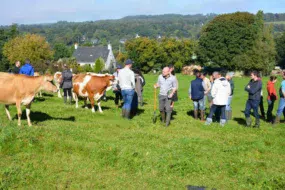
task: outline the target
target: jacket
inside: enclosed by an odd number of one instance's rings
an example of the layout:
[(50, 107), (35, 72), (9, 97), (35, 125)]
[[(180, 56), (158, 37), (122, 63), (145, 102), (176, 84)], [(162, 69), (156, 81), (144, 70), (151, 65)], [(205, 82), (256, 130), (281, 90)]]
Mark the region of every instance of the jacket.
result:
[(195, 101), (198, 100), (200, 100), (204, 98), (204, 90), (205, 90), (203, 86), (203, 80), (199, 78), (194, 79), (196, 80), (191, 81), (191, 84), (189, 90), (189, 95), (191, 95), (191, 99)]
[(231, 92), (231, 88), (230, 84), (227, 80), (226, 78), (222, 77), (215, 80), (211, 91), (211, 94), (213, 98), (213, 104), (216, 105), (220, 105), (222, 106), (227, 105), (229, 96), (230, 96)]
[(250, 81), (246, 87), (245, 86), (245, 91), (249, 92), (248, 93), (248, 99), (251, 100), (256, 100), (260, 101), (261, 97), (262, 83), (262, 81), (261, 80), (253, 81), (255, 80), (250, 80)]
[(72, 81), (72, 77), (73, 77), (72, 73), (68, 68), (66, 71), (65, 69), (62, 73), (62, 79), (61, 88), (64, 89), (71, 89), (73, 86)]
[(268, 95), (267, 99), (272, 101), (277, 100), (277, 93), (273, 82), (272, 81), (268, 81), (267, 85), (267, 89)]
[(34, 69), (32, 65), (28, 63), (27, 63), (21, 67), (19, 73), (20, 74), (22, 74), (30, 76), (34, 76)]
[(138, 96), (141, 97), (142, 96), (143, 86), (143, 79), (140, 75), (136, 74), (135, 75), (135, 90)]

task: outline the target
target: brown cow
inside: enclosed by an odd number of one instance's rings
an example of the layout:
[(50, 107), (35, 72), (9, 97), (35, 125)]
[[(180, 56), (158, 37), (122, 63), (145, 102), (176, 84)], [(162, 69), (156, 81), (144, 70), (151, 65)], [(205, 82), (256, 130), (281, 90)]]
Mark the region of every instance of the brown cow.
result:
[(114, 82), (115, 78), (113, 75), (106, 74), (100, 75), (102, 74), (79, 74), (74, 77), (73, 82), (73, 95), (76, 102), (76, 108), (78, 108), (78, 97), (82, 97), (86, 98), (84, 102), (86, 107), (86, 99), (88, 98), (90, 101), (92, 109), (92, 112), (95, 112), (94, 103), (94, 99), (97, 103), (99, 112), (101, 113), (103, 112), (101, 108), (100, 102), (100, 98), (104, 95), (104, 92), (108, 89), (106, 88), (112, 87), (112, 85), (115, 81)]
[(9, 105), (16, 105), (18, 114), (18, 125), (21, 126), (21, 117), (22, 113), (21, 108), (21, 104), (26, 105), (26, 113), (27, 117), (28, 125), (31, 126), (30, 113), (30, 109), (32, 101), (34, 98), (35, 94), (39, 92), (40, 90), (44, 90), (52, 92), (57, 92), (57, 88), (50, 82), (54, 78), (51, 76), (40, 76), (36, 77), (16, 74), (0, 73), (0, 103), (5, 105), (5, 109), (9, 120), (12, 120), (9, 111)]

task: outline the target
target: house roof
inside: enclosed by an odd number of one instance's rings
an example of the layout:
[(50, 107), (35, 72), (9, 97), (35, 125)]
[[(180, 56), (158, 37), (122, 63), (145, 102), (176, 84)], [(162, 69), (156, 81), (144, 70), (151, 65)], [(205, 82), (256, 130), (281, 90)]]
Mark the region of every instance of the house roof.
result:
[(94, 63), (97, 58), (102, 57), (106, 63), (109, 53), (109, 51), (107, 47), (98, 46), (96, 47), (79, 47), (74, 51), (73, 56), (76, 58), (77, 62), (90, 63)]

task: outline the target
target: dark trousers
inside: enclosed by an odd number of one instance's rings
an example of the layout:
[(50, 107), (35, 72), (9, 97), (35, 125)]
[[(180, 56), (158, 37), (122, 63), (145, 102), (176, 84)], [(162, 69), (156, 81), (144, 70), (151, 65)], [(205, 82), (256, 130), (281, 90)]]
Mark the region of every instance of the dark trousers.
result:
[(114, 101), (116, 106), (117, 105), (118, 105), (120, 100), (124, 99), (123, 98), (121, 92), (122, 91), (114, 91), (115, 97)]
[(64, 95), (64, 97), (67, 97), (68, 96), (72, 98), (71, 89), (72, 88), (66, 88), (68, 89), (63, 89)]
[(209, 113), (208, 118), (212, 119), (214, 114), (215, 114), (217, 110), (219, 110), (221, 114), (221, 118), (222, 120), (226, 120), (226, 115), (225, 113), (226, 105), (217, 105), (213, 104), (210, 109), (210, 115)]
[(262, 118), (263, 117), (265, 117), (265, 114), (263, 100), (263, 96), (262, 95), (260, 101), (259, 105)]
[(268, 104), (267, 117), (268, 121), (272, 121), (273, 119), (272, 110), (273, 112), (275, 100), (268, 100)]
[(245, 117), (247, 118), (251, 117), (250, 116), (251, 109), (253, 109), (254, 117), (257, 119), (259, 119), (258, 109), (260, 101), (258, 100), (249, 100), (251, 99), (247, 100), (246, 104), (245, 113)]

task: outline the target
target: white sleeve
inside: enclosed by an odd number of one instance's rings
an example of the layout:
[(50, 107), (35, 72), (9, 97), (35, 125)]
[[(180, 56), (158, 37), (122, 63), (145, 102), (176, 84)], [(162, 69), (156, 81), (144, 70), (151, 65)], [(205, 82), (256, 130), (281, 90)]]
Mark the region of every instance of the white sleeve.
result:
[(211, 92), (211, 95), (214, 99), (217, 93), (217, 82), (214, 82)]

